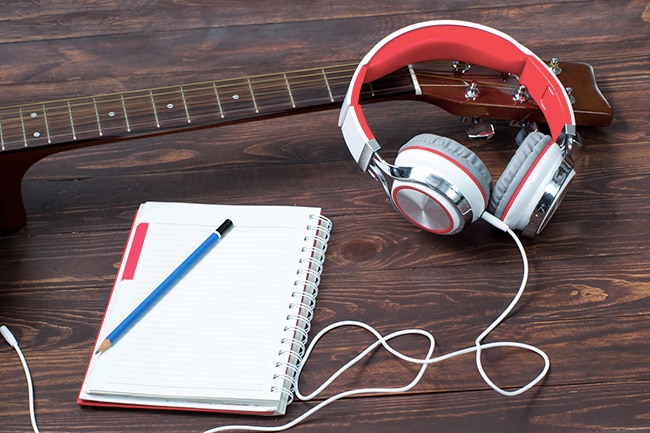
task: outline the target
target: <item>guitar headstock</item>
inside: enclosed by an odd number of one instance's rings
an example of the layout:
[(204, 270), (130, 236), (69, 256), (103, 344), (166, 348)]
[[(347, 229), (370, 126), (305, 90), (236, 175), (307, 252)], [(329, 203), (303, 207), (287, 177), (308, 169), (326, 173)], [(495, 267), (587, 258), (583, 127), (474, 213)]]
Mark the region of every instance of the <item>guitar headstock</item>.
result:
[[(420, 99), (434, 104), (444, 109), (452, 114), (468, 118), (544, 122), (544, 116), (534, 101), (519, 92), (519, 84), (516, 77), (473, 65), (448, 62), (423, 62), (412, 65), (421, 89)], [(613, 114), (613, 110), (597, 86), (592, 66), (586, 63), (558, 62), (551, 65), (558, 69), (558, 77), (567, 90), (572, 101), (577, 126), (605, 127), (610, 124)]]

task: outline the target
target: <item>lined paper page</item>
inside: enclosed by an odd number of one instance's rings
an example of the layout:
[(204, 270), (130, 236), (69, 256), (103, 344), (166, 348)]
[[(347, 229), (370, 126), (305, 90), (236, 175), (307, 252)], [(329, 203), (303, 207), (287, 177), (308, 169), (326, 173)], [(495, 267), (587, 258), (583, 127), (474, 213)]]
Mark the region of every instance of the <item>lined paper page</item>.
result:
[(279, 393), (271, 388), (283, 384), (272, 378), (277, 371), (278, 353), (287, 322), (288, 306), (296, 300), (292, 296), (300, 259), (310, 214), (319, 213), (315, 208), (209, 206), (148, 203), (141, 207), (135, 223), (148, 222), (148, 228), (133, 280), (122, 280), (119, 275), (100, 335), (100, 341), (226, 218), (231, 218), (236, 226), (133, 327), (112, 347), (92, 359), (86, 392), (92, 393), (138, 396), (159, 396), (174, 400), (209, 401), (279, 400)]

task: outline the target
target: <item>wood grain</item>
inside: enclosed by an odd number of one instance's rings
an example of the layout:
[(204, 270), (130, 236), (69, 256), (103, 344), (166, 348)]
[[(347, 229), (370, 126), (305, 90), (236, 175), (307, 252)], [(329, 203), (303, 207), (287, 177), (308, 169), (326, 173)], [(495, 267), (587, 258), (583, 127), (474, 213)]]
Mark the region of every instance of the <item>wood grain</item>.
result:
[[(60, 0), (52, 2), (4, 1), (0, 23), (0, 106), (132, 90), (354, 62), (387, 33), (414, 22), (447, 18), (474, 21), (504, 30), (544, 58), (554, 57), (593, 64), (599, 87), (615, 111), (610, 127), (580, 129), (585, 145), (574, 153), (577, 175), (566, 198), (550, 225), (537, 239), (524, 241), (531, 266), (528, 290), (510, 318), (489, 337), (489, 341), (515, 340), (537, 345), (549, 353), (553, 368), (542, 385), (519, 397), (503, 398), (483, 384), (470, 355), (430, 367), (418, 387), (400, 395), (343, 399), (292, 430), (328, 433), (335, 429), (354, 431), (553, 432), (560, 433), (650, 431), (650, 258), (648, 222), (650, 207), (650, 127), (645, 110), (650, 78), (650, 11), (646, 1), (507, 1), (297, 2), (281, 0), (252, 2), (156, 2), (108, 0), (77, 2)], [(521, 278), (520, 258), (510, 239), (479, 221), (453, 237), (437, 237), (418, 230), (393, 212), (380, 186), (351, 161), (336, 124), (338, 112), (333, 110), (62, 152), (40, 161), (28, 171), (22, 186), (29, 222), (19, 232), (0, 238), (0, 323), (8, 325), (20, 341), (33, 374), (39, 425), (47, 432), (187, 432), (233, 423), (278, 425), (301, 414), (315, 403), (294, 402), (285, 417), (269, 419), (198, 413), (80, 408), (75, 402), (137, 205), (146, 200), (321, 206), (334, 223), (312, 331), (342, 319), (364, 320), (386, 333), (411, 326), (433, 331), (441, 354), (468, 346), (508, 303)], [(460, 121), (428, 104), (410, 102), (370, 105), (365, 112), (388, 160), (404, 142), (421, 131), (449, 136), (476, 150), (496, 179), (513, 153), (515, 129), (496, 123), (497, 137), (488, 143), (467, 142)], [(0, 344), (0, 423), (4, 432), (30, 431), (25, 380), (17, 357), (8, 346)], [(370, 339), (363, 333), (346, 330), (326, 338), (301, 377), (301, 388), (309, 391)], [(416, 371), (380, 352), (336, 382), (327, 394), (358, 386), (404, 384)], [(496, 350), (483, 354), (489, 372), (502, 386), (519, 386), (541, 367), (536, 357), (516, 351)], [(404, 338), (396, 344), (416, 357), (424, 351), (421, 340)]]

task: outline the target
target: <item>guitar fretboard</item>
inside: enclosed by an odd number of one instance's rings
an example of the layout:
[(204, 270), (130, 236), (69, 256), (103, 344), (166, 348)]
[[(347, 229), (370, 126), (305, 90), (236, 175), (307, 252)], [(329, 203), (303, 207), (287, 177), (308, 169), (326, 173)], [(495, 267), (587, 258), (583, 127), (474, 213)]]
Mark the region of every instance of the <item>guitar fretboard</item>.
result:
[[(29, 104), (0, 108), (0, 151), (19, 150), (101, 138), (135, 136), (190, 127), (215, 125), (263, 117), (287, 114), (293, 111), (310, 109), (342, 102), (356, 65), (342, 65), (333, 67), (311, 69), (192, 84)], [(408, 71), (403, 69), (365, 86), (362, 92), (363, 99), (413, 94), (414, 89)]]

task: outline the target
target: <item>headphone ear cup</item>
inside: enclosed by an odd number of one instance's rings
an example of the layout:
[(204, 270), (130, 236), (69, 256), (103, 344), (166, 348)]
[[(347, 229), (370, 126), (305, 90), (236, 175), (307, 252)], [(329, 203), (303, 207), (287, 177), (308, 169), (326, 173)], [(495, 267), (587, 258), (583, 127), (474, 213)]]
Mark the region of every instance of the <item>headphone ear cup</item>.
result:
[(514, 229), (522, 229), (516, 225), (510, 224), (505, 220), (513, 221), (518, 219), (518, 215), (510, 215), (511, 209), (518, 207), (517, 202), (523, 202), (531, 207), (537, 202), (534, 198), (522, 193), (525, 182), (540, 182), (540, 176), (545, 173), (552, 172), (545, 164), (540, 164), (540, 155), (547, 147), (552, 140), (550, 136), (537, 132), (531, 132), (523, 141), (497, 181), (494, 186), (488, 207), (488, 211)]
[(394, 180), (391, 193), (391, 200), (398, 211), (406, 218), (419, 227), (436, 234), (454, 234), (462, 230), (466, 223), (478, 219), (485, 209), (488, 203), (492, 180), (487, 168), (474, 152), (454, 140), (432, 134), (421, 134), (413, 138), (400, 149), (395, 161), (395, 166), (414, 168), (420, 173), (426, 173), (427, 183), (422, 183), (419, 175), (417, 182), (413, 179)]

